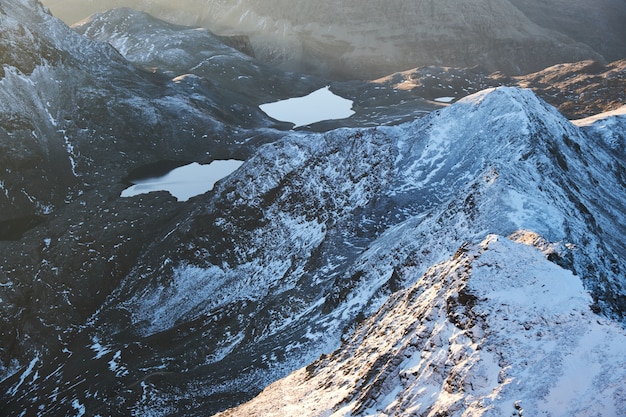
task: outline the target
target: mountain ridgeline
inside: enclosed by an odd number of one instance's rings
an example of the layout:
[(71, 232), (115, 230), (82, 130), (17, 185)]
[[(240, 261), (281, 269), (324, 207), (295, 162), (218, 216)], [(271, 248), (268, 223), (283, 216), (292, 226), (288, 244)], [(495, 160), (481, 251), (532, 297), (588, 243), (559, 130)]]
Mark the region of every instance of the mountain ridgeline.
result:
[[(159, 20), (126, 7), (94, 16), (70, 29), (35, 0), (5, 0), (0, 7), (2, 73), (0, 82), (0, 408), (3, 415), (223, 416), (282, 415), (487, 415), (622, 415), (626, 412), (625, 375), (626, 272), (626, 112), (620, 107), (626, 93), (626, 64), (591, 61), (558, 66), (521, 77), (477, 69), (430, 66), (400, 72), (372, 81), (334, 81), (268, 66), (237, 49), (247, 42)], [(181, 203), (164, 191), (121, 198), (130, 177), (144, 177), (190, 162), (207, 163), (220, 159), (239, 159), (244, 163), (210, 191)], [(353, 101), (354, 116), (299, 127), (270, 118), (258, 105), (303, 94), (325, 86)], [(463, 10), (479, 3), (493, 11), (483, 17), (487, 33), (514, 32), (526, 44), (530, 22), (508, 2), (464, 2)], [(434, 2), (414, 2), (399, 11), (367, 1), (360, 12), (354, 6), (332, 16), (339, 26), (380, 9), (382, 21), (401, 13), (408, 22), (419, 7), (446, 8)], [(535, 46), (549, 53), (556, 43), (589, 59), (589, 48), (541, 30)], [(256, 19), (262, 2), (237, 1), (230, 13)], [(304, 16), (321, 15), (307, 9), (330, 7), (330, 2), (302, 3)], [(324, 32), (312, 23), (300, 23), (312, 33), (305, 43)], [(209, 2), (216, 17), (230, 2)], [(455, 14), (451, 9), (430, 23), (436, 26)], [(280, 19), (295, 19), (284, 6)], [(469, 39), (467, 53), (479, 55)], [(517, 24), (505, 29), (512, 12)]]

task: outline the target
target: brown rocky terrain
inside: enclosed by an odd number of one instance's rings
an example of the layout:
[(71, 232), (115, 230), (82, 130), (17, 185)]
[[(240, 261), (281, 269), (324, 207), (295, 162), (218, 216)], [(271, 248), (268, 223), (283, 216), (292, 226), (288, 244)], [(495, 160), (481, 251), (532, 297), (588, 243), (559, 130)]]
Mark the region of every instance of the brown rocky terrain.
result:
[(565, 115), (570, 118), (581, 118), (616, 109), (626, 104), (626, 60), (619, 60), (606, 65), (591, 61), (587, 61), (564, 65), (557, 65), (536, 73), (514, 78), (519, 86), (532, 89), (545, 100), (556, 107)]
[(619, 60), (606, 65), (596, 61), (588, 60), (574, 63), (559, 64), (534, 73), (518, 76), (507, 76), (500, 72), (490, 73), (477, 67), (464, 69), (444, 67), (423, 67), (395, 74), (375, 80), (374, 83), (405, 91), (411, 91), (429, 100), (436, 100), (440, 98), (449, 98), (445, 101), (453, 101), (486, 88), (506, 85), (532, 89), (536, 94), (555, 107), (569, 119), (577, 119), (617, 109), (626, 103), (626, 60)]

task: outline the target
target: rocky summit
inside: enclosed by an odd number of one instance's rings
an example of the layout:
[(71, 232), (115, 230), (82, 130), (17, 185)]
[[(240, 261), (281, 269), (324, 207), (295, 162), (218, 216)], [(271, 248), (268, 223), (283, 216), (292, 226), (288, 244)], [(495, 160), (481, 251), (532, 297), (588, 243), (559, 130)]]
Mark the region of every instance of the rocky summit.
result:
[[(70, 29), (35, 0), (5, 0), (0, 6), (0, 98), (0, 411), (2, 415), (197, 416), (290, 416), (443, 415), (618, 416), (626, 413), (625, 375), (626, 257), (625, 79), (623, 61), (563, 63), (526, 75), (429, 64), (372, 80), (334, 80), (281, 69), (249, 56), (256, 40), (214, 34), (210, 31), (167, 22), (125, 7), (97, 14)], [(123, 196), (125, 189), (191, 164), (208, 166), (225, 160), (237, 163), (233, 171), (211, 181), (213, 187), (181, 200), (164, 190)], [(302, 125), (270, 117), (261, 105), (306, 96), (321, 89), (353, 104), (349, 115)], [(486, 23), (509, 13), (512, 6), (493, 1)], [(358, 22), (357, 15), (333, 15), (332, 20)], [(360, 12), (389, 13), (371, 3)], [(239, 18), (258, 17), (254, 3)], [(564, 39), (541, 32), (548, 43)]]

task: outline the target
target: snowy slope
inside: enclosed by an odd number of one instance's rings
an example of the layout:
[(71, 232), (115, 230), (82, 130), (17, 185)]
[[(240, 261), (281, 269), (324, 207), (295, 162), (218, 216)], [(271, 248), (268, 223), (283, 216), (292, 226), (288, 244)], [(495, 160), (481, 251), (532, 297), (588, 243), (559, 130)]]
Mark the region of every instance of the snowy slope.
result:
[[(88, 318), (138, 263), (145, 248), (171, 231), (169, 219), (187, 209), (171, 203), (165, 196), (155, 193), (126, 201), (118, 200), (126, 178), (143, 168), (192, 162), (209, 163), (216, 159), (246, 159), (262, 144), (286, 135), (278, 129), (290, 129), (293, 125), (270, 120), (257, 105), (328, 85), (327, 81), (268, 68), (228, 46), (208, 32), (168, 24), (128, 10), (115, 11), (91, 22), (112, 30), (98, 32), (104, 39), (129, 36), (138, 45), (152, 45), (158, 53), (147, 56), (119, 48), (137, 61), (131, 63), (109, 44), (80, 36), (51, 15), (36, 1), (8, 0), (0, 6), (0, 150), (0, 329), (0, 379), (13, 373), (20, 364), (27, 366), (34, 357), (56, 353), (74, 338), (74, 330)], [(389, 111), (384, 103), (395, 103), (398, 96), (384, 89), (376, 90), (381, 102), (360, 83), (360, 94), (369, 100), (350, 123), (357, 125), (367, 122), (407, 120), (436, 107), (414, 95)], [(161, 57), (159, 70), (144, 70), (154, 56)], [(319, 131), (329, 130), (333, 125), (317, 125)]]
[(252, 401), (218, 416), (428, 416), (438, 415), (455, 416), (579, 416), (588, 415), (617, 416), (626, 414), (626, 393), (624, 386), (626, 358), (624, 329), (592, 313), (589, 307), (591, 300), (577, 277), (546, 259), (554, 248), (536, 234), (522, 231), (508, 239), (494, 235), (487, 236), (480, 244), (465, 244), (452, 258), (432, 267), (410, 287), (393, 295), (376, 314), (361, 324), (339, 350), (271, 385)]

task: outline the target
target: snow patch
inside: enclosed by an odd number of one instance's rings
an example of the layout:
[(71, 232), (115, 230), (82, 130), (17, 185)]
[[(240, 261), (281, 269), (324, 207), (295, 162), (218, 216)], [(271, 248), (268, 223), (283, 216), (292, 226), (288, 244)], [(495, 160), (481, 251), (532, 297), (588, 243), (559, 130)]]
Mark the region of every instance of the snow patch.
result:
[(578, 127), (589, 126), (599, 121), (602, 121), (612, 117), (621, 116), (626, 116), (626, 105), (625, 105), (615, 110), (602, 113), (596, 115), (581, 119), (571, 120), (572, 123)]
[(36, 356), (36, 357), (32, 359), (27, 368), (20, 376), (20, 379), (18, 383), (13, 387), (9, 390), (6, 392), (11, 396), (15, 395), (20, 386), (25, 382), (26, 378), (33, 373), (35, 366), (39, 360), (39, 356)]
[(94, 358), (95, 359), (99, 359), (105, 355), (111, 352), (111, 349), (100, 344), (100, 342), (96, 340), (93, 340), (93, 344), (89, 346), (96, 354)]
[(560, 225), (563, 221), (563, 217), (556, 208), (546, 203), (533, 198), (527, 194), (523, 194), (511, 189), (502, 195), (505, 199), (505, 204), (509, 206), (511, 211), (507, 212), (507, 216), (511, 222), (515, 224), (518, 229), (542, 230), (546, 230), (546, 226), (553, 225)]
[(122, 365), (121, 360), (121, 352), (119, 349), (113, 356), (111, 360), (108, 363), (110, 370), (115, 373), (116, 377), (120, 378), (128, 374), (128, 370)]
[(570, 121), (575, 125), (594, 135), (599, 137), (613, 149), (619, 149), (623, 148), (624, 135), (626, 134), (626, 105), (618, 109), (610, 112), (603, 113), (583, 119)]

